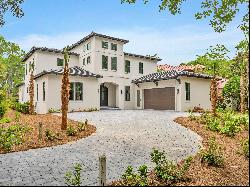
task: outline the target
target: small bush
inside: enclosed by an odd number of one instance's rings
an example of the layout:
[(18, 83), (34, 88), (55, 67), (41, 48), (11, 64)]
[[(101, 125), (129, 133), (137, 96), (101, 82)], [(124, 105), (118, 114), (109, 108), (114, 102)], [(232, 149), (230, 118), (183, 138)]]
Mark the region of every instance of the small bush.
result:
[(14, 119), (17, 123), (19, 120), (21, 115), (20, 112), (16, 111), (15, 112), (15, 119)]
[(192, 160), (192, 157), (189, 157), (182, 162), (182, 164), (176, 164), (173, 162), (167, 159), (166, 158), (165, 153), (163, 150), (162, 152), (155, 149), (153, 149), (153, 151), (151, 154), (151, 158), (152, 162), (156, 164), (156, 166), (154, 169), (155, 172), (158, 178), (165, 181), (167, 184), (171, 184), (182, 180), (185, 180), (185, 174), (189, 168)]
[(146, 186), (148, 185), (147, 176), (148, 170), (146, 165), (139, 166), (138, 173), (134, 172), (132, 166), (128, 166), (125, 172), (122, 176), (122, 184), (120, 185), (127, 186)]
[(241, 144), (242, 150), (242, 151), (245, 157), (249, 158), (249, 139), (244, 140)]
[(13, 102), (11, 106), (12, 109), (22, 113), (25, 114), (29, 114), (29, 103), (27, 102), (25, 103)]
[(207, 124), (206, 125), (207, 129), (212, 130), (210, 131), (215, 131), (219, 132), (221, 128), (220, 125), (220, 120), (217, 118), (213, 118), (209, 120), (207, 120)]
[(45, 135), (46, 139), (50, 141), (54, 141), (56, 138), (56, 134), (51, 131), (52, 130), (46, 129), (45, 131)]
[(240, 126), (234, 121), (233, 120), (231, 121), (225, 121), (224, 125), (221, 129), (221, 131), (222, 133), (227, 135), (228, 136), (235, 136), (235, 134), (241, 130)]
[(194, 115), (192, 111), (190, 111), (189, 114), (189, 118), (192, 120), (196, 120), (196, 116)]
[(223, 165), (224, 163), (224, 157), (221, 151), (221, 150), (220, 146), (216, 143), (215, 138), (216, 137), (213, 137), (209, 139), (209, 145), (208, 150), (203, 150), (200, 152), (201, 158), (201, 162), (207, 162), (208, 164), (209, 165), (218, 167)]
[(0, 103), (0, 119), (3, 117), (6, 112), (8, 108), (7, 104), (3, 101), (1, 102)]
[(88, 122), (87, 118), (84, 123), (80, 123), (82, 122), (78, 123), (77, 128), (77, 129), (79, 132), (84, 131), (85, 131), (86, 127), (88, 123)]
[(57, 113), (61, 112), (61, 109), (55, 109), (51, 108), (47, 111), (50, 113)]
[(11, 119), (9, 118), (4, 118), (0, 119), (0, 124), (6, 123), (10, 123), (11, 121)]
[(192, 109), (192, 112), (204, 113), (205, 111), (202, 107), (196, 106)]
[(81, 181), (81, 172), (82, 168), (81, 164), (77, 163), (79, 164), (75, 164), (74, 169), (74, 170), (72, 173), (71, 171), (66, 173), (64, 179), (65, 177), (65, 183), (70, 186), (80, 186), (82, 182)]
[(66, 134), (69, 136), (74, 136), (78, 133), (77, 132), (73, 126), (71, 125), (69, 125), (66, 130)]
[(7, 151), (10, 151), (14, 145), (18, 145), (22, 144), (26, 135), (31, 129), (25, 126), (19, 124), (15, 124), (7, 128), (4, 128), (0, 127), (0, 148), (2, 148)]

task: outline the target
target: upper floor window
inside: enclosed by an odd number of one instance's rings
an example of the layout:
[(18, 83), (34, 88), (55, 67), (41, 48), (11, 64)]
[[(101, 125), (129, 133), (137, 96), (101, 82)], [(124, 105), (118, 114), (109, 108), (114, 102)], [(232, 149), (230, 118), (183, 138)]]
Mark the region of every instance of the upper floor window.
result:
[(139, 73), (142, 74), (143, 74), (143, 63), (141, 62), (139, 62)]
[(111, 43), (111, 50), (117, 51), (117, 44)]
[(90, 50), (91, 48), (91, 43), (90, 41), (87, 45), (87, 50)]
[(85, 65), (85, 58), (83, 58), (83, 65)]
[(63, 66), (64, 64), (64, 60), (60, 58), (57, 58), (57, 66)]
[(117, 68), (117, 57), (111, 57), (111, 70), (115, 70), (116, 72)]
[(129, 60), (125, 60), (125, 73), (130, 73), (130, 61)]
[(102, 69), (108, 69), (108, 56), (106, 56), (102, 55)]
[(125, 86), (125, 101), (130, 101), (130, 86)]
[(87, 64), (91, 63), (91, 57), (89, 55), (87, 58)]
[(45, 101), (45, 82), (43, 82), (43, 101)]
[(29, 63), (29, 73), (31, 70), (31, 60)]
[(108, 49), (108, 42), (102, 41), (102, 48)]
[(80, 82), (71, 82), (70, 85), (70, 95), (69, 100), (82, 101), (83, 99), (83, 84)]
[(84, 53), (86, 49), (86, 45), (83, 45), (83, 51)]
[(185, 82), (185, 87), (186, 97), (186, 101), (190, 101), (190, 83)]

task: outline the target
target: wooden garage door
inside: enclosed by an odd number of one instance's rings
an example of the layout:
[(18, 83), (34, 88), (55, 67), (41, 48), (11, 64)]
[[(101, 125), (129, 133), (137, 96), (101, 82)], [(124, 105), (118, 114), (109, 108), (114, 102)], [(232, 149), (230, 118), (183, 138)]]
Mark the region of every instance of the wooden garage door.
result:
[(166, 110), (175, 110), (175, 88), (173, 87), (167, 87), (165, 88), (146, 89), (144, 91), (144, 108), (147, 109)]

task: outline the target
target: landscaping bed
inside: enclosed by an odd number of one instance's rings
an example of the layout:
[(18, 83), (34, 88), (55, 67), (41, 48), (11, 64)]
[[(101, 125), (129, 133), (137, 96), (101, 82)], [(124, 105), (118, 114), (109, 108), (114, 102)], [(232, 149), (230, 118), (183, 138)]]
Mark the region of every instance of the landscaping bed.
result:
[[(13, 133), (13, 136), (6, 136), (7, 138), (3, 140), (2, 136), (0, 140), (2, 147), (0, 145), (0, 154), (11, 152), (23, 151), (26, 150), (52, 146), (64, 144), (84, 138), (89, 136), (96, 131), (96, 127), (83, 121), (81, 124), (78, 121), (68, 120), (68, 127), (73, 127), (66, 130), (61, 130), (61, 117), (50, 114), (38, 115), (31, 115), (18, 113), (14, 110), (10, 110), (5, 114), (4, 118), (11, 122), (2, 122), (0, 125), (1, 129), (0, 133), (5, 135), (8, 133)], [(39, 139), (39, 122), (43, 123), (42, 124), (42, 137), (43, 138)], [(11, 141), (8, 139), (12, 138)]]
[(225, 159), (223, 167), (217, 167), (209, 166), (205, 163), (201, 163), (199, 154), (195, 156), (191, 165), (187, 173), (187, 177), (191, 180), (185, 182), (177, 183), (177, 185), (187, 185), (191, 186), (210, 185), (221, 185), (225, 186), (238, 185), (244, 186), (249, 185), (249, 158), (246, 158), (242, 153), (241, 146), (241, 142), (249, 137), (249, 133), (247, 129), (242, 128), (242, 130), (233, 136), (235, 137), (230, 137), (223, 134), (206, 129), (205, 125), (200, 123), (195, 120), (192, 120), (188, 117), (178, 117), (174, 121), (185, 127), (192, 130), (201, 136), (203, 139), (202, 143), (205, 148), (209, 147), (208, 146), (209, 139), (214, 136), (216, 138), (216, 142), (222, 147), (222, 151)]

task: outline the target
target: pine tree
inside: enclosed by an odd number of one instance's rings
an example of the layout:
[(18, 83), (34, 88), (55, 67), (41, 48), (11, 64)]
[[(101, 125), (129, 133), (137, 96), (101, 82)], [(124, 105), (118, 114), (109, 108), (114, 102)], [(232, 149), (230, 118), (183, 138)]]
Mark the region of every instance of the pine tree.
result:
[(64, 64), (65, 62), (64, 68), (62, 81), (61, 90), (61, 98), (62, 106), (61, 104), (62, 118), (61, 129), (64, 130), (68, 129), (67, 128), (67, 115), (68, 111), (69, 95), (70, 88), (69, 77), (69, 69), (68, 65), (69, 59), (68, 51), (68, 47), (67, 47), (65, 48), (64, 49)]

